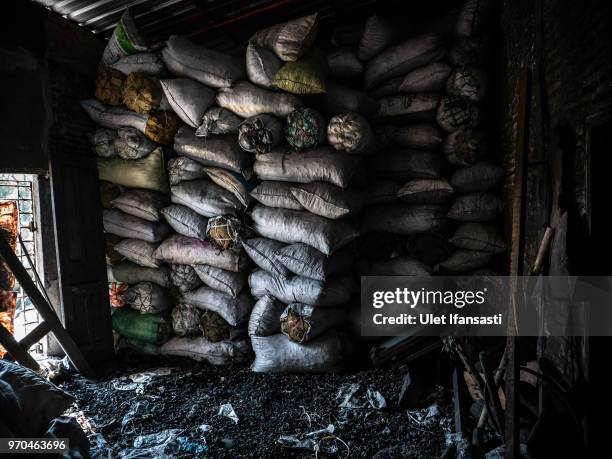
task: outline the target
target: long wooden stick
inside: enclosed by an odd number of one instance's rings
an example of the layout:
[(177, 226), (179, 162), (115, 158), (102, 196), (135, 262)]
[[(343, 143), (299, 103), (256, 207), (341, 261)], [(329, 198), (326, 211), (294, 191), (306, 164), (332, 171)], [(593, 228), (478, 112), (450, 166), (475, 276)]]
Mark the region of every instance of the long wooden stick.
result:
[(0, 255), (5, 261), (7, 266), (13, 273), (15, 277), (36, 308), (43, 319), (49, 326), (52, 332), (60, 345), (77, 370), (85, 376), (92, 377), (94, 373), (89, 364), (72, 338), (66, 330), (53, 309), (43, 296), (22, 264), (4, 237), (0, 237)]

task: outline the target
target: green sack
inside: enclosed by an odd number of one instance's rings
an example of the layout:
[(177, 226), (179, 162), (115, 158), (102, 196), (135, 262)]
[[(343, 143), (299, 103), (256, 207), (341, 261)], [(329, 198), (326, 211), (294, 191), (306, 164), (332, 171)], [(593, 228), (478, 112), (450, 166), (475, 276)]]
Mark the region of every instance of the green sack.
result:
[(169, 193), (169, 188), (166, 173), (164, 155), (161, 148), (157, 148), (147, 156), (143, 158), (135, 160), (127, 160), (116, 157), (98, 159), (98, 176), (100, 180), (107, 181), (130, 188), (134, 188), (157, 191), (164, 193)]
[(320, 52), (313, 52), (298, 61), (285, 63), (275, 76), (272, 85), (277, 88), (293, 94), (302, 95), (318, 94), (325, 93), (327, 88), (326, 86), (327, 64)]
[(161, 344), (168, 340), (172, 335), (172, 323), (168, 320), (164, 314), (143, 314), (127, 306), (116, 310), (112, 315), (112, 328), (123, 337), (132, 339), (151, 344)]

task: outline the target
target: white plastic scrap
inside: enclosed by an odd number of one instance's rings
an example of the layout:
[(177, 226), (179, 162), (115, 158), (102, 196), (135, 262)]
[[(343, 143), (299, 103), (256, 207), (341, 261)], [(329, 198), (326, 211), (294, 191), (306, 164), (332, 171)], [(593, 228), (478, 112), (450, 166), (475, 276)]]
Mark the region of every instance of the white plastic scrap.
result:
[(329, 424), (326, 428), (318, 430), (305, 434), (306, 437), (318, 437), (325, 434), (333, 434), (335, 430), (335, 428), (333, 424)]
[(229, 418), (235, 422), (235, 424), (238, 424), (239, 419), (232, 406), (229, 402), (225, 404), (221, 405), (219, 411), (217, 415), (220, 416), (228, 417)]
[(354, 384), (345, 385), (341, 386), (338, 392), (337, 397), (338, 400), (341, 400), (339, 407), (342, 409), (356, 409), (363, 408), (366, 404), (359, 404), (356, 395), (360, 388), (360, 384), (352, 383)]
[(383, 409), (387, 406), (386, 401), (382, 394), (378, 391), (368, 388), (367, 391), (367, 398), (368, 402), (372, 408), (379, 410)]

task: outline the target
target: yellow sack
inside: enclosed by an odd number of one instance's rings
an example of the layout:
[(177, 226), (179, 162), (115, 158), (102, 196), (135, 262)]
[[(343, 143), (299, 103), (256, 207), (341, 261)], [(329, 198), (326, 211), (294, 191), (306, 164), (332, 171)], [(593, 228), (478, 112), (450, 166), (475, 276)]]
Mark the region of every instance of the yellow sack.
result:
[(118, 106), (122, 104), (122, 96), (124, 85), (126, 78), (124, 74), (112, 68), (100, 68), (95, 83), (95, 98), (102, 102), (109, 105)]
[(145, 134), (149, 139), (161, 144), (168, 144), (172, 142), (180, 126), (181, 122), (175, 113), (168, 111), (159, 110), (151, 113), (146, 123)]
[(132, 111), (142, 114), (147, 114), (153, 110), (159, 108), (163, 96), (163, 92), (158, 81), (141, 74), (135, 73), (131, 73), (127, 77), (123, 86), (122, 99), (124, 105)]
[(272, 85), (289, 93), (300, 95), (305, 95), (325, 93), (327, 89), (326, 85), (327, 65), (321, 53), (315, 51), (298, 61), (285, 63), (275, 76)]
[(164, 193), (169, 193), (169, 188), (167, 178), (163, 151), (161, 147), (156, 149), (146, 157), (135, 160), (126, 160), (118, 157), (108, 158), (98, 158), (98, 173), (99, 179), (107, 181), (130, 188), (136, 188), (157, 191)]

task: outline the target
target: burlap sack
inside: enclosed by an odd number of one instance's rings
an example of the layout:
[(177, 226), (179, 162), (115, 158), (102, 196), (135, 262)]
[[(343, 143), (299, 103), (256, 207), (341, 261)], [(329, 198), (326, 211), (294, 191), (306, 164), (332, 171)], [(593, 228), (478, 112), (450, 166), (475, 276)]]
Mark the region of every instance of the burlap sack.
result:
[(146, 124), (145, 135), (155, 142), (166, 145), (172, 142), (181, 124), (179, 118), (174, 113), (169, 111), (157, 110), (149, 115)]
[(123, 86), (122, 97), (123, 104), (132, 111), (143, 114), (147, 114), (159, 108), (162, 101), (163, 93), (158, 81), (154, 79), (138, 73), (133, 73), (128, 75)]
[(112, 68), (104, 67), (100, 67), (95, 83), (95, 97), (102, 102), (109, 105), (118, 106), (122, 104), (122, 94), (124, 86), (127, 77), (119, 71)]

